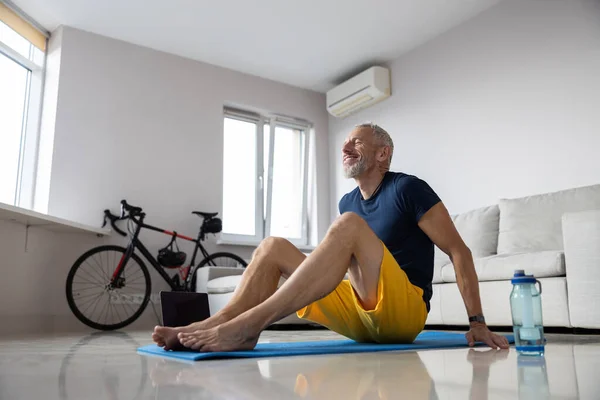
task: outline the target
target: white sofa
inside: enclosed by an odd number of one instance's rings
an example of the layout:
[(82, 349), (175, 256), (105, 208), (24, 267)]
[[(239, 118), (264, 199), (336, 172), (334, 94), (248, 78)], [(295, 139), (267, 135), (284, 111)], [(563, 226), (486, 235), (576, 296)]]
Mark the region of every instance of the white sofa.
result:
[[(489, 325), (501, 326), (512, 325), (509, 297), (512, 287), (510, 280), (515, 269), (522, 269), (539, 279), (543, 287), (542, 302), (544, 325), (559, 327), (600, 328), (600, 184), (551, 193), (515, 199), (503, 199), (496, 205), (453, 216), (455, 226), (473, 253), (479, 281), (483, 310)], [(436, 247), (431, 311), (427, 321), (427, 325), (466, 325), (467, 315), (456, 282), (454, 268), (447, 256)]]
[[(600, 328), (600, 185), (596, 185), (557, 192), (515, 199), (501, 199), (498, 205), (490, 206), (453, 216), (453, 220), (459, 232), (473, 253), (475, 264), (480, 283), (480, 292), (484, 313), (489, 326), (512, 326), (509, 297), (512, 287), (510, 279), (516, 269), (523, 269), (540, 280), (543, 288), (542, 301), (544, 325), (559, 327)], [(466, 325), (468, 319), (462, 299), (456, 283), (454, 268), (447, 255), (436, 248), (434, 266), (433, 295), (430, 314), (427, 321), (427, 325)], [(241, 279), (241, 270), (237, 269), (230, 274), (221, 271), (218, 275), (204, 278), (207, 283), (197, 291), (208, 291), (211, 314), (221, 309), (231, 298)], [(292, 315), (278, 323), (292, 324), (305, 322)]]
[[(241, 280), (241, 273), (239, 268), (231, 268), (232, 274), (228, 276), (222, 275), (214, 279), (210, 279), (206, 285), (206, 289), (204, 290), (199, 286), (197, 280), (197, 292), (202, 292), (204, 291), (208, 293), (210, 313), (212, 315), (225, 306), (231, 299)], [(308, 324), (308, 322), (297, 317), (296, 314), (292, 314), (275, 323), (278, 324)], [(281, 279), (278, 286), (280, 286), (285, 280)], [(217, 267), (222, 270), (222, 272), (228, 269), (226, 268)]]

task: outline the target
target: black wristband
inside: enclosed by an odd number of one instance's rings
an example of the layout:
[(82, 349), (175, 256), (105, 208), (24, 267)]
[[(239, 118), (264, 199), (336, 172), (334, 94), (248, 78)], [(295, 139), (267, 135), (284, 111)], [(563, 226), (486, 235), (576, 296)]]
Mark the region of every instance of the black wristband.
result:
[(478, 315), (469, 317), (469, 323), (477, 322), (480, 323), (485, 323), (485, 319), (483, 315), (481, 314)]

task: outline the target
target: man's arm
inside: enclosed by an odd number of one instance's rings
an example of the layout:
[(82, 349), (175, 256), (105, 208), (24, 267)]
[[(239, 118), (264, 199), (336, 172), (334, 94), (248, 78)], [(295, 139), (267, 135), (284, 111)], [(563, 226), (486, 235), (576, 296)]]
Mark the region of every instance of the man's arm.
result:
[[(478, 278), (475, 269), (472, 254), (458, 233), (443, 202), (439, 202), (425, 213), (418, 222), (419, 226), (432, 241), (436, 245), (449, 256), (454, 266), (457, 279), (457, 283), (469, 317), (482, 315), (482, 310), (479, 292)], [(471, 329), (467, 334), (467, 338), (471, 346), (477, 341), (481, 341), (493, 348), (508, 348), (508, 341), (502, 336), (496, 335), (490, 332), (485, 323), (471, 322)]]

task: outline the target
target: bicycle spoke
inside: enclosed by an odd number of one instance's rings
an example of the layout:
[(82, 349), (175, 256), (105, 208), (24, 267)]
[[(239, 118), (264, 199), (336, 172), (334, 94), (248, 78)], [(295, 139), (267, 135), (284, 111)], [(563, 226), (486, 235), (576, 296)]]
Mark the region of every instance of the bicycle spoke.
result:
[(105, 276), (107, 279), (108, 275), (107, 273), (108, 267), (108, 265), (105, 266), (104, 259), (105, 255), (108, 255), (108, 252), (102, 252), (104, 253), (99, 253), (99, 256), (100, 262), (102, 266), (102, 272)]
[(119, 322), (121, 322), (125, 320), (122, 318), (121, 317), (118, 310), (118, 306), (117, 308), (116, 304), (114, 308), (117, 315), (119, 319)]
[(79, 277), (77, 278), (83, 280), (77, 282), (73, 281), (73, 284), (78, 283), (78, 284), (93, 285), (96, 287), (102, 287), (103, 285), (103, 284), (96, 282), (88, 281), (81, 277)]
[(112, 312), (113, 318), (113, 324), (122, 322), (123, 320), (120, 315), (118, 311), (118, 308), (116, 304), (112, 304), (113, 314)]
[(105, 282), (105, 279), (99, 272), (97, 267), (95, 267), (88, 262), (86, 260), (85, 264), (87, 264), (90, 268), (85, 269), (85, 265), (80, 265), (82, 266), (78, 269), (78, 273), (80, 271), (86, 273), (90, 278), (95, 280), (97, 279), (101, 282)]
[[(107, 274), (107, 268), (104, 267), (103, 259), (102, 254), (106, 253), (104, 251), (103, 253), (99, 253), (99, 260), (101, 268), (101, 271), (104, 276), (105, 280), (109, 278), (109, 274)], [(96, 255), (92, 256), (95, 260)]]
[[(102, 318), (102, 314), (103, 315), (105, 310), (108, 303), (109, 302), (105, 302), (104, 305), (101, 310), (99, 314), (99, 316), (98, 320), (100, 320)], [(94, 315), (94, 313), (91, 314)]]
[(77, 300), (87, 299), (93, 296), (103, 293), (104, 292), (96, 292), (94, 293), (90, 293), (83, 295), (77, 297)]
[[(108, 251), (106, 255), (107, 257), (107, 278), (110, 279), (111, 273), (110, 271), (112, 266), (114, 272), (114, 269), (116, 269), (116, 266), (113, 261), (112, 265), (110, 261), (110, 259)], [(113, 253), (115, 253), (114, 251)]]
[(102, 275), (97, 269), (96, 267), (95, 267), (86, 260), (86, 262), (85, 263), (91, 267), (91, 271), (95, 272), (94, 273), (94, 275), (83, 268), (83, 266), (80, 267), (79, 270), (84, 271), (90, 275), (88, 276), (94, 276), (94, 278), (96, 277), (100, 279), (100, 282), (103, 282), (105, 279)]
[[(91, 258), (99, 269), (99, 270), (103, 272), (103, 269), (101, 264), (99, 264), (95, 256), (96, 255), (93, 255), (89, 258)], [(102, 276), (102, 274), (99, 275)], [(87, 260), (86, 261), (87, 263)]]
[[(96, 309), (98, 306), (98, 302), (96, 302), (96, 304), (93, 309), (91, 314), (89, 315), (94, 316), (96, 313)], [(104, 307), (106, 307), (106, 302), (104, 302), (104, 306), (100, 312), (100, 315), (102, 315), (103, 310), (104, 312)], [(100, 301), (100, 299), (104, 299), (104, 294), (102, 294), (102, 297), (97, 301)], [(110, 297), (110, 294), (109, 295)]]
[[(85, 312), (93, 305), (95, 305), (93, 310), (92, 313), (92, 315), (97, 306), (97, 304), (99, 300), (99, 298), (101, 298), (103, 294), (103, 292), (102, 292), (95, 298), (94, 298), (89, 301), (90, 303), (88, 306), (88, 307), (81, 313), (85, 315)], [(92, 303), (93, 300), (96, 300), (96, 302)], [(87, 303), (88, 302), (84, 303), (87, 304)]]
[(107, 306), (105, 317), (105, 321), (104, 319), (105, 325), (107, 321), (108, 323), (108, 317), (110, 309), (111, 311), (112, 303), (109, 301), (107, 304), (108, 308)]
[(103, 286), (103, 283), (101, 282), (96, 281), (92, 281), (82, 278), (84, 277), (79, 276), (78, 279), (80, 279), (87, 283), (88, 284), (92, 284), (98, 286)]
[[(87, 311), (92, 305), (97, 304), (97, 303), (100, 299), (102, 296), (102, 294), (100, 294), (95, 297), (91, 298), (81, 304), (80, 307), (82, 307), (86, 305), (88, 305), (88, 307), (84, 310)], [(82, 312), (83, 315), (86, 312)]]
[(107, 267), (107, 272), (110, 268), (110, 267), (109, 254), (108, 252), (105, 252), (107, 264), (106, 263)]
[(97, 319), (93, 319), (99, 322), (101, 322), (103, 316), (107, 306), (108, 302), (104, 302)]
[(132, 311), (132, 315), (135, 311), (135, 310), (131, 304), (127, 302), (126, 302), (121, 303), (125, 306), (126, 306)]
[(79, 287), (75, 290), (72, 291), (74, 292), (78, 292), (90, 290), (94, 289), (98, 289), (98, 286), (95, 286), (91, 287), (85, 287), (81, 288)]
[[(74, 284), (87, 285), (94, 285), (97, 287), (104, 287), (107, 285), (95, 283), (89, 281), (85, 281), (73, 280), (72, 282), (73, 286)], [(79, 276), (78, 279), (81, 279)]]
[(131, 311), (131, 315), (133, 315), (134, 314), (136, 310), (134, 309), (130, 303), (125, 302), (121, 304), (125, 305), (124, 306), (126, 305)]
[(124, 314), (127, 315), (127, 307), (126, 309), (125, 304), (121, 303), (121, 306), (123, 309)]
[(80, 278), (87, 279), (87, 280), (95, 283), (100, 286), (104, 286), (106, 283), (102, 278), (98, 278), (97, 272), (93, 274), (83, 268), (79, 268), (78, 273), (81, 272), (78, 277)]
[[(103, 277), (103, 279), (110, 280), (110, 276), (107, 272), (107, 271), (109, 267), (107, 266), (106, 268), (104, 265), (103, 258), (103, 254), (105, 254), (108, 252), (103, 252), (98, 254), (99, 259), (100, 271)], [(95, 255), (91, 257), (97, 262), (95, 257), (97, 256)]]
[(140, 269), (139, 271), (135, 272), (133, 272), (125, 277), (125, 279), (126, 281), (131, 279), (133, 278), (137, 278), (143, 276), (144, 276), (144, 272)]
[[(93, 296), (97, 296), (93, 298), (95, 299), (99, 296), (101, 296), (104, 292), (105, 291), (101, 291), (99, 292), (89, 293), (82, 296), (79, 296), (76, 298), (73, 299), (76, 300), (88, 299)], [(84, 302), (84, 304), (87, 304), (87, 302)]]

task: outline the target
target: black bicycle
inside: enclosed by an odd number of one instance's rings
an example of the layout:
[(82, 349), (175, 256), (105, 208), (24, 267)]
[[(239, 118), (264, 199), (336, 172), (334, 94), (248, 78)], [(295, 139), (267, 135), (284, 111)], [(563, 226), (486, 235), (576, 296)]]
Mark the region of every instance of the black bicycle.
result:
[[(216, 217), (218, 213), (211, 213), (195, 211), (191, 213), (203, 218), (199, 233), (196, 239), (149, 225), (144, 222), (146, 215), (140, 207), (131, 206), (124, 199), (121, 203), (121, 216), (114, 215), (107, 209), (104, 213), (104, 226), (109, 222), (114, 230), (123, 236), (129, 236), (116, 225), (116, 221), (127, 220), (131, 238), (128, 247), (112, 245), (99, 246), (90, 250), (77, 259), (68, 275), (66, 285), (66, 294), (69, 306), (76, 317), (83, 323), (95, 329), (104, 330), (113, 330), (122, 328), (130, 324), (140, 316), (149, 302), (151, 293), (151, 279), (148, 269), (140, 257), (135, 252), (136, 248), (167, 283), (173, 291), (195, 291), (197, 270), (207, 266), (216, 266), (245, 268), (247, 264), (244, 260), (235, 254), (224, 252), (209, 254), (202, 244), (208, 234), (222, 231), (222, 221)], [(161, 249), (156, 259), (138, 238), (142, 229), (147, 229), (171, 236), (171, 241), (165, 248)], [(193, 242), (195, 246), (190, 265), (185, 267), (186, 253), (179, 251), (176, 241), (177, 238)], [(195, 267), (195, 261), (199, 251), (203, 254), (203, 260)], [(178, 269), (177, 273), (172, 277), (163, 269)]]

